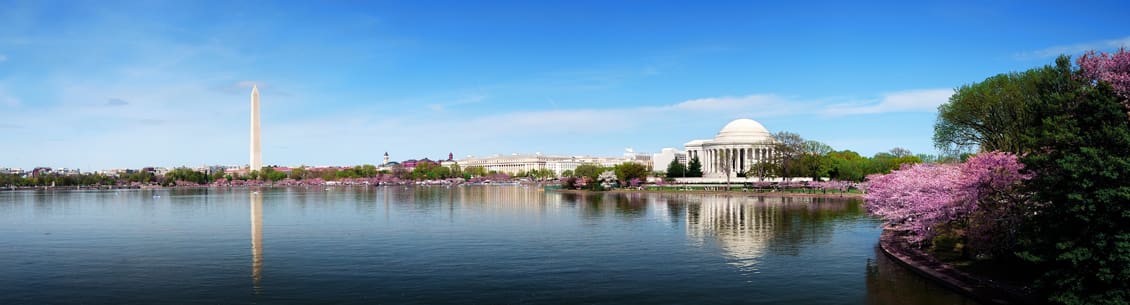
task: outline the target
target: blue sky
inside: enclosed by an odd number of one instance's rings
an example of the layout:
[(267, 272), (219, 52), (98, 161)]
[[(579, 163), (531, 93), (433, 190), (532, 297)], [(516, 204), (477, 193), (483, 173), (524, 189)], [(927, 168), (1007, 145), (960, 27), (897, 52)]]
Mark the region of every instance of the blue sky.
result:
[(772, 131), (792, 131), (810, 139), (869, 155), (902, 146), (916, 153), (935, 153), (930, 140), (937, 107), (959, 86), (996, 74), (1050, 64), (1058, 53), (1076, 55), (1088, 49), (1110, 50), (1130, 43), (1130, 4), (1123, 2), (948, 1), (921, 5), (914, 1), (769, 3), (688, 1), (379, 1), (165, 1), (0, 1), (0, 144), (0, 167), (72, 167), (86, 170), (127, 167), (247, 163), (250, 84), (258, 84), (262, 94), (264, 164), (293, 165), (340, 165), (378, 163), (386, 150), (395, 159), (521, 153), (618, 155), (627, 147), (650, 152), (711, 136), (733, 118), (753, 118)]

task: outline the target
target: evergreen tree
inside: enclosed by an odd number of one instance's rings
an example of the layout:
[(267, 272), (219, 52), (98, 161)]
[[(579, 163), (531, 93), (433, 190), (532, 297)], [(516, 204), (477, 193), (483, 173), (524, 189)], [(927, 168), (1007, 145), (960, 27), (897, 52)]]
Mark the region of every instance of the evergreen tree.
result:
[(1033, 200), (1032, 218), (1021, 243), (1021, 258), (1036, 264), (1045, 273), (1037, 282), (1037, 288), (1048, 293), (1052, 302), (1067, 304), (1127, 304), (1130, 299), (1130, 123), (1120, 99), (1107, 82), (1089, 83), (1072, 71), (1069, 59), (1065, 56), (1057, 59), (1057, 66), (1038, 69), (1040, 96), (1028, 101), (1027, 109), (1037, 120), (1024, 133), (1024, 144), (1029, 151), (1038, 152), (1026, 155), (1022, 160), (1034, 175), (1027, 185)]
[(698, 156), (694, 156), (691, 160), (686, 171), (686, 177), (702, 177), (703, 175), (701, 162), (700, 162)]
[(676, 159), (673, 159), (669, 164), (666, 171), (666, 178), (672, 178), (685, 177), (687, 173), (686, 167), (682, 164)]

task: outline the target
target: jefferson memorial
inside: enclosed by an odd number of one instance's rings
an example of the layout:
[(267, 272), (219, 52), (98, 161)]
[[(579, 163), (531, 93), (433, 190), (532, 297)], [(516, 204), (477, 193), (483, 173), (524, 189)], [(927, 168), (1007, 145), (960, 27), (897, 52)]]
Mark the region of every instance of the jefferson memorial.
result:
[(773, 146), (775, 141), (767, 129), (756, 121), (749, 119), (737, 119), (726, 124), (712, 140), (694, 140), (684, 144), (687, 161), (696, 157), (701, 161), (704, 178), (724, 178), (728, 168), (730, 177), (736, 177), (738, 173), (746, 172), (753, 169), (754, 164), (761, 162), (769, 162), (773, 153)]

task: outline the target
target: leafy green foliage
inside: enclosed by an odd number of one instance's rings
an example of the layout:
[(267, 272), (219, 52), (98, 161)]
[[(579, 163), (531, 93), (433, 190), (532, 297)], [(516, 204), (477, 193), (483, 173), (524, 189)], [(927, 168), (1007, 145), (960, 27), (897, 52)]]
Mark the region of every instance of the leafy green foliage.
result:
[(674, 159), (668, 164), (666, 172), (666, 177), (669, 178), (685, 177), (687, 173), (686, 167), (676, 159)]
[(645, 180), (648, 173), (647, 167), (641, 164), (633, 162), (625, 162), (614, 167), (613, 170), (617, 179), (619, 181), (619, 185), (629, 185), (629, 182), (633, 179)]
[(988, 78), (980, 82), (963, 86), (957, 89), (948, 102), (940, 106), (933, 139), (936, 147), (952, 154), (974, 151), (978, 148), (982, 151), (991, 151), (996, 150), (1022, 154), (1020, 135), (1027, 126), (1031, 116), (1023, 106), (1036, 96), (1040, 89), (1032, 71), (1028, 72), (999, 74)]
[(599, 165), (593, 164), (583, 164), (575, 168), (573, 172), (576, 177), (581, 178), (586, 178), (590, 180), (596, 180), (600, 175), (602, 173), (607, 170), (607, 169)]
[(1021, 257), (1044, 268), (1046, 272), (1037, 283), (1039, 288), (1049, 293), (1052, 301), (1067, 304), (1130, 304), (1130, 124), (1120, 99), (1107, 83), (1090, 84), (1076, 76), (1067, 57), (1060, 57), (1054, 67), (1049, 66), (1031, 71), (1039, 86), (1039, 98), (1029, 100), (1024, 110), (1041, 119), (1023, 132), (1023, 145), (1034, 152), (1021, 159), (1035, 175), (1026, 186), (1036, 204), (1031, 223), (1022, 241), (1025, 251), (1021, 252)]

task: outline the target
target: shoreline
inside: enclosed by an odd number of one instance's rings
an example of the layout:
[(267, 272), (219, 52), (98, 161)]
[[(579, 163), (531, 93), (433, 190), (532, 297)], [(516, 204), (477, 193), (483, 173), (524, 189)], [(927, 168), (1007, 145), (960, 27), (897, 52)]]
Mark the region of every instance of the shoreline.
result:
[(1004, 305), (1019, 304), (1044, 304), (1031, 294), (1025, 293), (1022, 288), (994, 281), (991, 279), (973, 275), (957, 269), (950, 265), (940, 261), (922, 250), (913, 247), (906, 241), (902, 232), (886, 226), (880, 236), (879, 245), (884, 254), (906, 268), (917, 274), (972, 298), (983, 304), (1000, 304)]
[(862, 198), (866, 194), (860, 193), (812, 193), (772, 192), (729, 191), (709, 190), (686, 190), (682, 191), (662, 190), (612, 190), (602, 191), (580, 190), (571, 190), (558, 189), (547, 191), (554, 192), (580, 194), (626, 193), (646, 193), (669, 194), (685, 194), (708, 195), (737, 195), (760, 196), (802, 197), (831, 198)]

